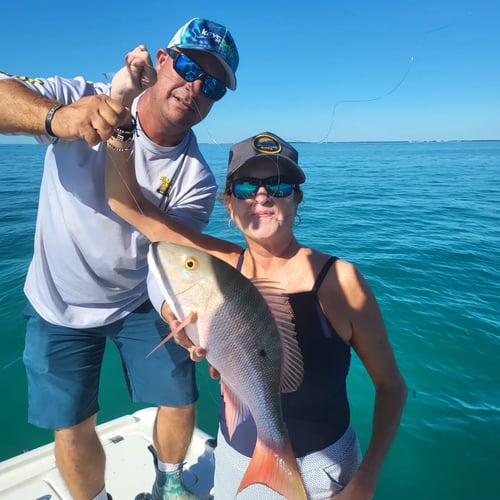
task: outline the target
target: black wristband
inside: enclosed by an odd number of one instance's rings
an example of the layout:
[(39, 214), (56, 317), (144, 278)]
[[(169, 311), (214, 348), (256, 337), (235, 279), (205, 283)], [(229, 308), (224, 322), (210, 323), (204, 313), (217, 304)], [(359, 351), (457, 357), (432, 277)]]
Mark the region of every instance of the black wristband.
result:
[(45, 127), (46, 131), (49, 135), (53, 137), (57, 137), (53, 132), (51, 127), (51, 123), (54, 115), (57, 110), (64, 106), (64, 104), (57, 103), (49, 109), (45, 119)]
[(113, 131), (112, 136), (121, 142), (125, 142), (133, 139), (134, 132), (135, 128), (127, 129), (129, 128), (126, 129), (122, 127), (118, 127)]
[(136, 127), (136, 121), (132, 116), (132, 122), (128, 125), (123, 125), (116, 127), (112, 134), (112, 136), (121, 142), (125, 142), (133, 139), (134, 134)]

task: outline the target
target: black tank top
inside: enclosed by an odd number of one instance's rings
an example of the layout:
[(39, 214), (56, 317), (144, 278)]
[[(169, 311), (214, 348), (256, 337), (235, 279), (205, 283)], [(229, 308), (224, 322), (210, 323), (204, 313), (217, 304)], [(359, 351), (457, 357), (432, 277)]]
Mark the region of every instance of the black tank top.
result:
[[(340, 338), (325, 316), (318, 301), (318, 291), (325, 276), (337, 257), (330, 257), (321, 270), (311, 291), (289, 294), (289, 300), (294, 313), (298, 340), (304, 360), (304, 380), (297, 391), (281, 395), (283, 415), (296, 457), (301, 457), (309, 453), (321, 450), (337, 441), (347, 430), (350, 420), (350, 411), (346, 389), (346, 379), (349, 370), (351, 357), (350, 347)], [(220, 430), (232, 447), (245, 456), (252, 457), (256, 439), (256, 428), (251, 415), (236, 428), (231, 441), (229, 439), (225, 416), (224, 402), (221, 395), (219, 407)], [(242, 269), (243, 253), (238, 264), (238, 269)]]

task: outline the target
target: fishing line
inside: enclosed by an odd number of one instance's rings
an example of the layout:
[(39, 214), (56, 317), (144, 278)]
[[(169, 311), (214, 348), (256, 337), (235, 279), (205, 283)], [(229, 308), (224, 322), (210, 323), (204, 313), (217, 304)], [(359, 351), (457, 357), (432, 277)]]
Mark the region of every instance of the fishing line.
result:
[[(106, 155), (109, 160), (111, 160), (111, 163), (114, 169), (118, 174), (118, 175), (131, 197), (135, 205), (142, 216), (145, 216), (145, 213), (142, 208), (139, 202), (132, 191), (131, 187), (130, 187), (122, 173), (117, 163), (108, 150), (106, 150)], [(161, 241), (156, 231), (153, 228), (153, 237), (155, 241)], [(128, 162), (132, 158), (134, 154), (134, 150), (132, 148), (127, 159)], [(161, 207), (157, 207), (165, 213), (168, 218), (166, 211), (163, 211)], [(134, 168), (134, 177), (135, 175), (135, 165), (131, 168)]]
[(203, 117), (196, 101), (194, 97), (193, 99), (193, 103), (200, 118), (200, 122), (199, 123), (205, 130), (212, 144), (219, 145), (220, 147), (220, 144), (215, 138), (211, 132), (208, 128), (206, 121)]
[[(200, 369), (197, 379), (200, 389), (204, 387), (203, 393), (207, 399), (208, 403), (213, 405), (215, 409), (218, 407), (219, 395), (220, 388), (215, 389), (220, 384), (220, 380), (216, 381), (212, 381), (207, 368), (206, 373), (202, 373)], [(118, 167), (117, 163), (108, 151), (105, 152), (109, 160), (110, 159), (114, 169), (118, 174), (122, 182), (131, 196), (140, 213), (144, 216), (144, 212), (131, 190), (120, 170)], [(133, 155), (133, 148), (128, 155), (127, 162)]]
[[(406, 70), (396, 85), (386, 92), (376, 97), (371, 98), (349, 99), (343, 99), (336, 102), (333, 108), (329, 127), (326, 134), (319, 142), (326, 142), (333, 129), (335, 116), (338, 106), (347, 103), (362, 103), (378, 101), (389, 96), (398, 90), (408, 77), (415, 59), (413, 55), (410, 58), (409, 64)], [(453, 27), (456, 23), (452, 21), (445, 24), (439, 25), (436, 27), (425, 30), (422, 38), (425, 38), (433, 34)], [(417, 39), (415, 42), (416, 50), (418, 50), (421, 40)]]
[[(118, 174), (123, 184), (132, 198), (136, 207), (144, 217), (145, 214), (138, 201), (132, 191), (116, 162), (107, 150), (106, 155), (111, 161), (113, 167)], [(201, 123), (205, 126), (205, 130), (214, 144), (218, 144), (204, 122), (204, 118), (196, 101), (196, 97), (191, 96), (191, 102), (195, 111), (198, 115)], [(184, 160), (174, 174), (174, 176), (170, 181), (170, 188), (173, 183), (184, 163)], [(103, 73), (106, 79), (111, 83), (115, 73), (109, 73)], [(146, 64), (147, 67), (156, 71), (153, 65), (149, 64)], [(190, 140), (184, 152), (184, 158), (189, 147)], [(133, 155), (133, 148), (127, 160), (128, 162)], [(158, 237), (153, 230), (154, 238), (158, 241)], [(138, 117), (135, 118), (138, 122)], [(166, 212), (166, 206), (165, 208), (165, 214)]]
[(339, 105), (347, 103), (364, 103), (377, 101), (385, 98), (394, 93), (405, 81), (408, 77), (410, 73), (414, 60), (414, 56), (411, 56), (409, 64), (406, 70), (403, 75), (394, 87), (393, 87), (388, 91), (378, 96), (371, 98), (347, 99), (343, 99), (336, 102), (333, 108), (329, 127), (327, 132), (324, 137), (317, 142), (322, 143), (326, 142), (332, 131), (334, 123), (336, 111)]
[[(110, 159), (114, 169), (118, 174), (123, 184), (126, 188), (128, 192), (131, 196), (136, 206), (142, 215), (144, 216), (145, 214), (136, 198), (121, 172), (117, 164), (107, 149), (106, 150), (106, 155), (109, 160)], [(131, 149), (127, 161), (133, 156), (133, 149)]]
[[(195, 110), (198, 115), (200, 119), (199, 123), (204, 129), (208, 137), (212, 144), (221, 145), (214, 136), (211, 131), (208, 127), (206, 121), (203, 116), (195, 99), (193, 98), (192, 102), (194, 105)], [(104, 72), (103, 74), (105, 78), (107, 83), (111, 83), (113, 78), (116, 73), (114, 72)], [(156, 71), (154, 66), (146, 63), (146, 66)]]

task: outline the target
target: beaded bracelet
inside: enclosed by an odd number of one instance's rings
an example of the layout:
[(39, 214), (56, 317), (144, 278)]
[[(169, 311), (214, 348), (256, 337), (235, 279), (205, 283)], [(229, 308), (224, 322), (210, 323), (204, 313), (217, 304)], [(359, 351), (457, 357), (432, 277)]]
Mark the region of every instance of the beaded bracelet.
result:
[(46, 131), (49, 135), (53, 137), (57, 137), (54, 133), (51, 126), (51, 123), (54, 115), (57, 110), (64, 106), (64, 104), (58, 103), (57, 103), (50, 108), (46, 116), (45, 121), (45, 127)]
[[(107, 140), (107, 143), (108, 147), (114, 151), (121, 152), (129, 151), (132, 149), (133, 143), (133, 138), (131, 137), (126, 141), (122, 141), (113, 135)], [(115, 140), (119, 142), (120, 146), (112, 144)]]

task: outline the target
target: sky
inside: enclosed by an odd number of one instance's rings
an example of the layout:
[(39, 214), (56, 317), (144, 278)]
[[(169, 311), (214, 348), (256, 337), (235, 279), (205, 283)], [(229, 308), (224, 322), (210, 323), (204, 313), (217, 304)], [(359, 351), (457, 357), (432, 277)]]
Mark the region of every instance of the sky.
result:
[[(182, 2), (150, 1), (71, 2), (58, 0), (39, 2), (19, 1), (2, 4), (0, 70), (13, 74), (34, 77), (59, 75), (69, 77), (81, 75), (91, 81), (102, 81), (123, 65), (125, 54), (138, 44), (145, 43), (155, 61), (156, 49), (166, 46), (179, 27), (193, 17), (204, 17), (227, 25), (236, 41), (241, 57), (237, 73), (238, 87), (213, 106), (210, 115), (195, 128), (199, 142), (232, 143), (263, 131), (271, 131), (290, 141), (324, 142), (365, 141), (500, 140), (500, 2), (496, 0), (325, 0), (293, 1), (191, 0)], [(0, 143), (16, 142), (12, 137), (0, 136)]]

